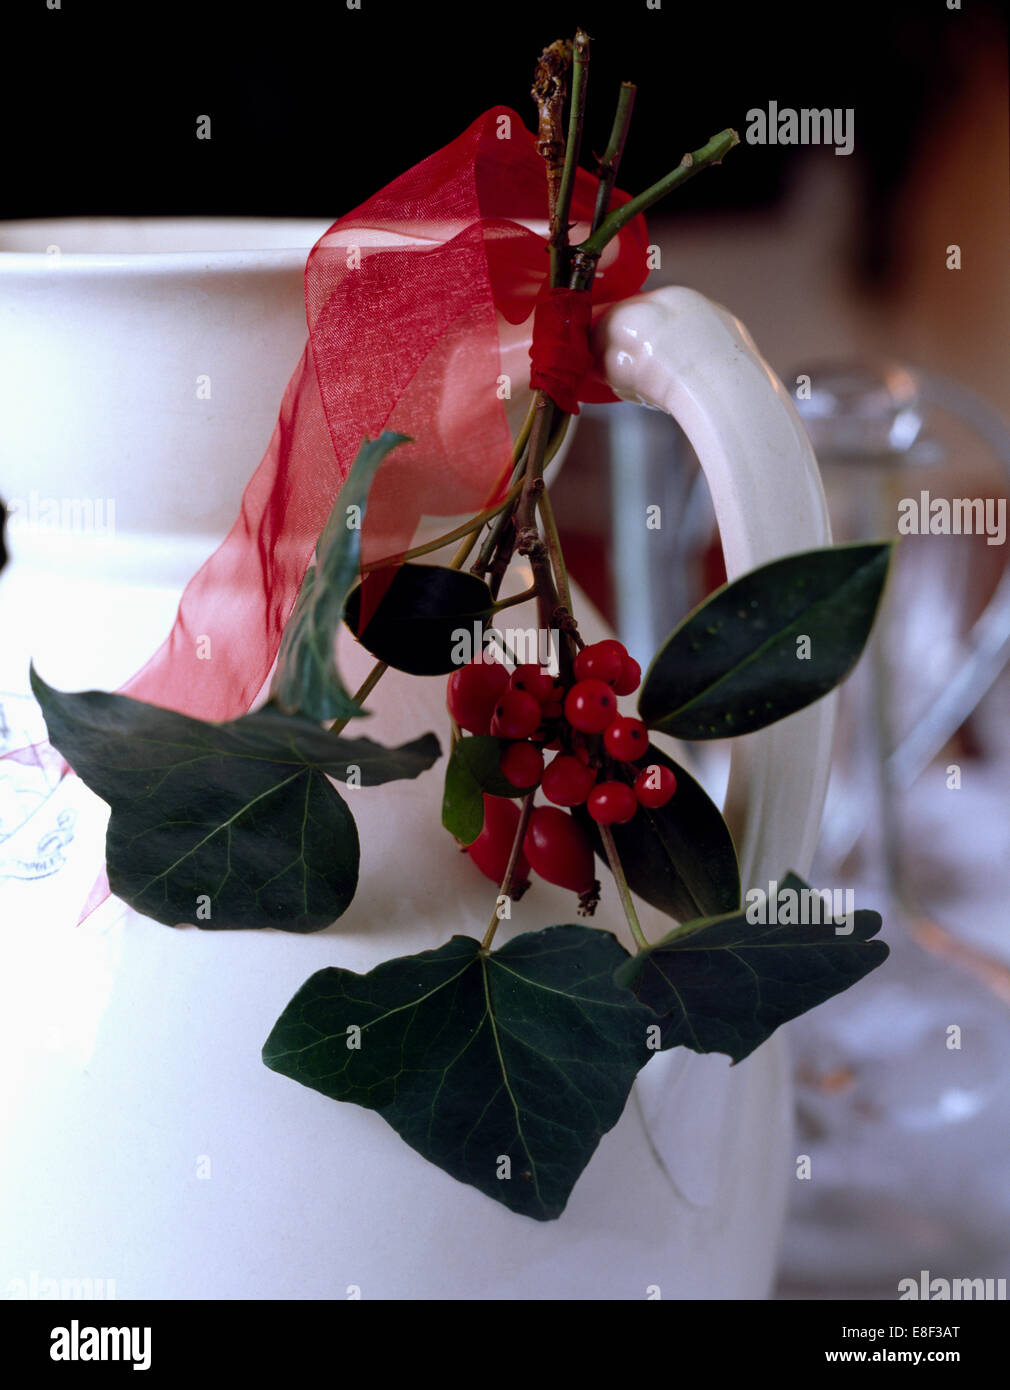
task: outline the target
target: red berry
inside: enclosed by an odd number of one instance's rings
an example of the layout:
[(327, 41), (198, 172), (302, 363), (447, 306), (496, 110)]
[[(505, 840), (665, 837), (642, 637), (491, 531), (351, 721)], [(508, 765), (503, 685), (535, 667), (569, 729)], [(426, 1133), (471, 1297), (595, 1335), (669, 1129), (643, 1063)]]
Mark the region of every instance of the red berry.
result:
[(504, 666), (494, 661), (470, 662), (451, 674), (447, 686), (447, 702), (450, 713), (462, 729), (475, 734), (488, 734), (495, 705), (508, 683), (508, 673)]
[(505, 778), (516, 787), (528, 788), (539, 784), (544, 770), (544, 760), (542, 752), (529, 742), (514, 742), (504, 752), (500, 761), (500, 768)]
[(621, 676), (614, 684), (615, 693), (622, 696), (633, 693), (639, 686), (642, 676), (641, 668), (638, 662), (629, 656), (626, 656)]
[(543, 703), (542, 710), (544, 719), (556, 719), (562, 717), (564, 706), (563, 699), (560, 692), (559, 692)]
[(587, 809), (591, 817), (601, 825), (624, 824), (632, 820), (638, 810), (638, 801), (632, 788), (625, 783), (613, 781), (596, 784), (588, 799)]
[(626, 762), (633, 762), (644, 756), (648, 749), (649, 737), (647, 726), (640, 719), (621, 716), (614, 720), (605, 730), (603, 740), (606, 751), (615, 759)]
[(576, 680), (598, 679), (613, 686), (620, 678), (628, 654), (622, 644), (613, 639), (585, 646), (576, 656), (573, 667)]
[(639, 803), (648, 808), (659, 808), (668, 803), (676, 791), (677, 783), (676, 777), (671, 769), (661, 764), (651, 764), (640, 772), (634, 781), (634, 793)]
[[(484, 794), (484, 824), (479, 836), (467, 849), (467, 853), (482, 873), (499, 885), (503, 882), (520, 817), (519, 807), (513, 801)], [(515, 886), (529, 880), (529, 863), (520, 851), (513, 882)]]
[(569, 755), (560, 755), (551, 762), (544, 771), (541, 785), (545, 796), (558, 806), (574, 806), (584, 803), (596, 780), (596, 773), (577, 758)]
[(526, 692), (531, 695), (542, 705), (550, 699), (555, 689), (555, 680), (536, 665), (529, 664), (518, 666), (509, 679), (509, 688)]
[(553, 807), (537, 807), (532, 812), (523, 843), (523, 848), (531, 867), (547, 881), (581, 894), (589, 892), (595, 883), (593, 852), (589, 839), (583, 829), (566, 811)]
[(533, 696), (523, 691), (513, 690), (506, 690), (496, 704), (491, 722), (491, 733), (495, 736), (510, 739), (524, 739), (536, 731), (542, 721), (542, 713), (540, 705)]
[(588, 679), (577, 682), (569, 691), (565, 699), (564, 712), (569, 723), (581, 732), (601, 733), (614, 719), (618, 714), (616, 696), (610, 686), (598, 679)]

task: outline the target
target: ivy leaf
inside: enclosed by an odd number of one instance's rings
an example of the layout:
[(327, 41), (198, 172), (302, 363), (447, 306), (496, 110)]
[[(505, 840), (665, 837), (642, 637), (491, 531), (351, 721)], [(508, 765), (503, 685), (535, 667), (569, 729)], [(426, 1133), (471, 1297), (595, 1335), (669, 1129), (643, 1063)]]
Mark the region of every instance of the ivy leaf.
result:
[[(737, 857), (732, 837), (720, 811), (693, 776), (651, 743), (647, 754), (638, 761), (640, 769), (658, 763), (672, 769), (678, 781), (675, 795), (665, 806), (652, 809), (640, 806), (632, 822), (610, 827), (629, 886), (643, 900), (681, 922), (735, 910), (740, 904), (740, 883)], [(573, 812), (590, 836), (599, 859), (608, 863), (597, 825), (582, 806)]]
[(333, 967), (313, 974), (287, 1006), (262, 1049), (265, 1065), (336, 1100), (349, 1101), (378, 1112), (411, 1147), (443, 1170), (521, 1214), (543, 1221), (557, 1218), (601, 1138), (619, 1119), (636, 1073), (652, 1054), (645, 1043), (656, 1016), (613, 982), (613, 973), (628, 954), (611, 934), (577, 925), (562, 925), (519, 936), (489, 955), (473, 939), (459, 935), (437, 950), (388, 961), (363, 976)]
[(169, 925), (190, 920), (207, 929), (273, 928), (302, 933), (320, 930), (339, 918), (352, 900), (358, 881), (359, 845), (353, 816), (327, 776), (366, 786), (418, 775), (438, 760), (439, 741), (431, 734), (393, 749), (367, 739), (338, 739), (310, 721), (268, 707), (229, 723), (207, 723), (122, 696), (100, 692), (64, 693), (52, 689), (32, 670), (32, 687), (45, 715), (50, 739), (86, 784), (112, 807), (105, 845), (111, 890), (141, 913)]
[(390, 579), (388, 570), (374, 572), (388, 586), (362, 633), (357, 631), (361, 600), (360, 584), (347, 598), (345, 621), (371, 655), (393, 667), (416, 676), (448, 674), (462, 664), (460, 657), (460, 631), (464, 632), (471, 656), (480, 650), (482, 629), (492, 613), (494, 600), (488, 585), (476, 576), (438, 566), (409, 563), (398, 567)]
[[(375, 441), (364, 440), (316, 545), (316, 565), (307, 571), (292, 613), (286, 625), (280, 648), (272, 698), (285, 712), (299, 712), (318, 723), (368, 714), (349, 695), (335, 666), (335, 642), (347, 595), (359, 574), (361, 529), (368, 492), (376, 470), (391, 450), (411, 437), (385, 430)], [(348, 507), (357, 507), (356, 526), (349, 525)]]
[(645, 677), (639, 700), (639, 715), (648, 724), (681, 739), (706, 739), (739, 735), (765, 727), (818, 700), (845, 679), (857, 661), (869, 635), (888, 572), (894, 542), (838, 546), (791, 555), (761, 567), (722, 587), (681, 623), (655, 657)]
[(621, 963), (615, 978), (662, 1017), (663, 1048), (682, 1045), (698, 1052), (724, 1052), (737, 1062), (749, 1055), (780, 1026), (848, 988), (888, 958), (888, 946), (874, 937), (882, 924), (878, 912), (855, 910), (850, 919), (831, 920), (824, 904), (800, 878), (788, 873), (767, 907), (765, 923), (748, 921), (746, 911), (687, 923), (642, 954)]
[(516, 787), (500, 771), (500, 759), (509, 742), (496, 738), (478, 735), (462, 738), (456, 743), (447, 765), (442, 810), (442, 823), (463, 845), (469, 845), (480, 835), (484, 821), (483, 794), (512, 798), (523, 796), (533, 788)]

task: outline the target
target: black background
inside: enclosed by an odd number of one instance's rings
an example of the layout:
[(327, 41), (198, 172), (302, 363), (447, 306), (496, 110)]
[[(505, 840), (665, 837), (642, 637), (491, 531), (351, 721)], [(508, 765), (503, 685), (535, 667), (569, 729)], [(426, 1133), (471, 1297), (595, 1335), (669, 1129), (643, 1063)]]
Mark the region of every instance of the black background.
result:
[[(565, 3), (431, 3), (427, 0), (361, 0), (361, 11), (347, 10), (345, 0), (295, 0), (267, 5), (61, 0), (60, 10), (48, 10), (46, 0), (16, 0), (3, 20), (8, 39), (0, 107), (5, 131), (0, 217), (121, 214), (341, 215), (399, 172), (452, 138), (489, 105), (510, 104), (533, 129), (536, 115), (528, 94), (535, 59), (543, 45), (583, 24), (593, 38), (587, 150), (604, 146), (619, 81), (636, 80), (640, 94), (620, 184), (635, 192), (727, 124), (743, 130), (751, 106), (855, 107), (857, 114), (857, 153), (872, 234), (862, 248), (865, 274), (883, 274), (893, 250), (887, 237), (887, 213), (914, 151), (969, 76), (973, 38), (1006, 46), (998, 7), (989, 0), (963, 0), (964, 10), (950, 12), (944, 0), (880, 0), (873, 4), (662, 2), (658, 12), (641, 0)], [(714, 210), (765, 207), (781, 198), (789, 152), (764, 150), (762, 160), (738, 160), (732, 178), (700, 178), (678, 195), (678, 208)], [(212, 140), (196, 140), (196, 119), (205, 114), (212, 118)]]

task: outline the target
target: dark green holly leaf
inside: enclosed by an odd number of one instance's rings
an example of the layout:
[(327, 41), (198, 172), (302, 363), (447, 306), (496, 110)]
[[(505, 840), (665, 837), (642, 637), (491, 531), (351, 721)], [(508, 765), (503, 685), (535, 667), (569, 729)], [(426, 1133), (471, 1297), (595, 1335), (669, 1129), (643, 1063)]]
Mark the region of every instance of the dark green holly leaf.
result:
[(638, 709), (644, 722), (679, 738), (698, 740), (743, 734), (767, 726), (816, 701), (844, 680), (856, 663), (870, 633), (886, 579), (893, 546), (891, 542), (839, 546), (792, 555), (756, 569), (717, 591), (683, 621), (657, 654), (645, 676)]
[[(476, 576), (443, 567), (410, 563), (400, 566), (390, 578), (387, 570), (374, 572), (385, 588), (381, 599), (361, 634), (357, 630), (361, 599), (361, 585), (348, 596), (345, 614), (346, 622), (369, 652), (392, 667), (416, 675), (448, 674), (478, 651), (484, 626), (492, 612), (494, 600), (486, 583)], [(461, 632), (470, 655), (461, 655)]]
[(882, 924), (879, 913), (864, 909), (831, 921), (830, 909), (800, 878), (789, 873), (763, 908), (756, 898), (748, 903), (747, 910), (684, 924), (654, 946), (621, 964), (615, 978), (662, 1017), (663, 1047), (683, 1045), (697, 1052), (725, 1052), (736, 1062), (745, 1058), (780, 1026), (848, 988), (887, 959), (888, 946), (874, 937)]
[(484, 817), (483, 793), (508, 798), (520, 797), (533, 788), (519, 788), (505, 778), (500, 769), (501, 756), (509, 742), (488, 736), (463, 737), (456, 743), (447, 765), (442, 810), (442, 823), (463, 845), (469, 845), (478, 837), (483, 827)]
[[(649, 754), (638, 761), (641, 769), (657, 762), (675, 771), (678, 789), (670, 802), (658, 809), (640, 807), (631, 823), (610, 827), (630, 889), (645, 901), (681, 922), (733, 910), (741, 903), (738, 863), (732, 837), (718, 808), (691, 774), (650, 743)], [(573, 812), (589, 833), (599, 859), (607, 862), (598, 827), (582, 806)]]
[(611, 934), (569, 924), (519, 936), (490, 955), (475, 940), (458, 935), (440, 949), (390, 961), (363, 975), (332, 967), (315, 973), (291, 1000), (264, 1045), (265, 1065), (329, 1096), (377, 1111), (411, 1147), (448, 1173), (516, 1211), (539, 1220), (557, 1218), (601, 1138), (619, 1119), (636, 1073), (649, 1058), (647, 1027), (656, 1023), (654, 1014), (613, 982), (613, 973), (627, 954)]
[(410, 437), (385, 430), (375, 441), (364, 440), (316, 545), (316, 565), (307, 571), (293, 611), (283, 632), (272, 696), (281, 710), (300, 713), (320, 723), (333, 719), (344, 719), (368, 713), (354, 702), (340, 678), (335, 662), (335, 643), (347, 596), (358, 577), (360, 561), (360, 540), (368, 493), (374, 474), (392, 448), (409, 441)]
[(85, 783), (112, 807), (105, 845), (111, 890), (140, 912), (164, 923), (194, 922), (207, 929), (270, 927), (302, 933), (322, 929), (342, 915), (354, 896), (360, 848), (351, 812), (326, 775), (363, 787), (420, 774), (439, 758), (439, 743), (431, 733), (398, 748), (385, 748), (367, 739), (339, 739), (310, 721), (268, 708), (226, 724), (206, 723), (118, 695), (95, 692), (68, 694), (53, 690), (32, 671), (32, 687), (45, 715), (50, 739)]

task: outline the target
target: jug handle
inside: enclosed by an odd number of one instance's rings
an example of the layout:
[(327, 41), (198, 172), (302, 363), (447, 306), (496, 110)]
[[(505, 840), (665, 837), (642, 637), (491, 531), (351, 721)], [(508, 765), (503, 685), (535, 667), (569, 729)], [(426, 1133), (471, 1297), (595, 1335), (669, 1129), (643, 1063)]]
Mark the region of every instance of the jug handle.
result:
[[(622, 398), (664, 410), (678, 422), (696, 452), (711, 492), (729, 580), (786, 554), (831, 544), (827, 506), (814, 452), (788, 392), (760, 354), (745, 327), (726, 310), (690, 288), (667, 287), (621, 302), (597, 321), (592, 346), (613, 390)], [(833, 694), (766, 729), (734, 740), (724, 812), (738, 848), (743, 887), (764, 885), (791, 869), (804, 877), (809, 873), (823, 812), (834, 731), (836, 698)]]

